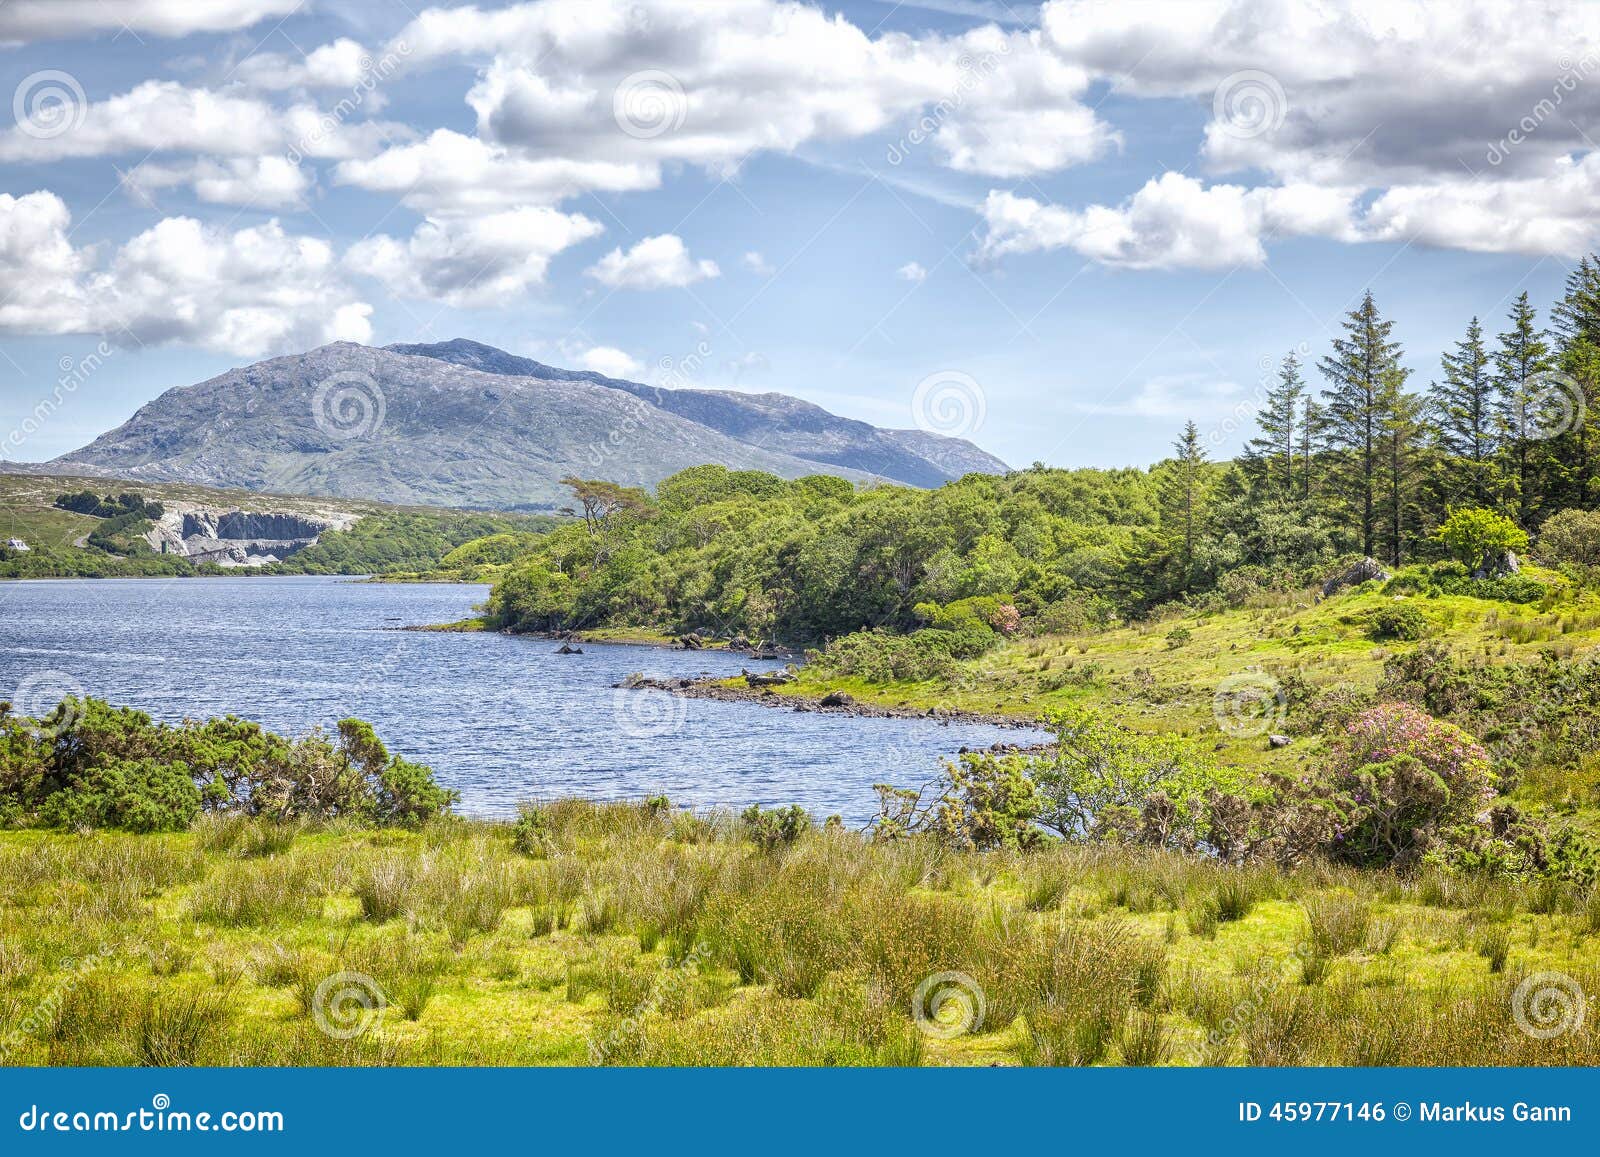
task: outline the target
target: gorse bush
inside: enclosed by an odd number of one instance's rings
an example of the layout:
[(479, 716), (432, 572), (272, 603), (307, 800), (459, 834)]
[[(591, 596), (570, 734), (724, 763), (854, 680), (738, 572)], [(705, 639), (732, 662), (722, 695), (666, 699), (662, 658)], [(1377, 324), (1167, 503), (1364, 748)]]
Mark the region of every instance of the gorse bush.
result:
[[(183, 830), (205, 811), (260, 816), (284, 825), (303, 820), (345, 819), (367, 823), (414, 825), (446, 812), (456, 794), (436, 784), (429, 769), (390, 754), (367, 723), (354, 719), (339, 721), (336, 739), (317, 731), (291, 742), (234, 716), (172, 726), (154, 723), (147, 714), (90, 698), (66, 700), (39, 721), (18, 716), (0, 704), (0, 825), (76, 828), (116, 828), (140, 832)], [(293, 839), (291, 828), (252, 829), (254, 839), (274, 831), (270, 842), (245, 854), (272, 854)]]

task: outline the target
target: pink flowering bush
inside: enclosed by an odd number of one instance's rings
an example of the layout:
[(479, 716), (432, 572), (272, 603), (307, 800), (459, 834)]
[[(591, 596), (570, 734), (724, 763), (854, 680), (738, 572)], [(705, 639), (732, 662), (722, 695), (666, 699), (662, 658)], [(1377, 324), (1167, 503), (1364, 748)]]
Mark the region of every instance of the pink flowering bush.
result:
[(1336, 858), (1359, 864), (1405, 866), (1416, 862), (1459, 829), (1485, 826), (1496, 791), (1489, 753), (1463, 730), (1406, 703), (1385, 703), (1365, 710), (1350, 721), (1329, 772), (1327, 787), (1333, 825), (1329, 849)]

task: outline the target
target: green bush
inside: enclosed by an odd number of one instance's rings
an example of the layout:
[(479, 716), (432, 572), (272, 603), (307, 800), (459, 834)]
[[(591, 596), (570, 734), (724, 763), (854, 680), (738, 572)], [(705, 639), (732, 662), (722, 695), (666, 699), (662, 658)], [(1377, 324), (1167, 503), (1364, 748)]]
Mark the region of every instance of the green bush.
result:
[(1416, 608), (1405, 604), (1379, 608), (1370, 615), (1368, 622), (1368, 636), (1375, 641), (1414, 641), (1422, 638), (1427, 634), (1429, 625), (1426, 616)]
[(1434, 537), (1452, 557), (1469, 568), (1476, 568), (1504, 557), (1508, 553), (1526, 550), (1529, 537), (1514, 522), (1491, 510), (1480, 508), (1465, 508), (1452, 511), (1436, 531)]
[(1571, 509), (1550, 516), (1540, 527), (1536, 547), (1538, 557), (1547, 564), (1564, 570), (1585, 582), (1594, 582), (1600, 575), (1600, 511)]

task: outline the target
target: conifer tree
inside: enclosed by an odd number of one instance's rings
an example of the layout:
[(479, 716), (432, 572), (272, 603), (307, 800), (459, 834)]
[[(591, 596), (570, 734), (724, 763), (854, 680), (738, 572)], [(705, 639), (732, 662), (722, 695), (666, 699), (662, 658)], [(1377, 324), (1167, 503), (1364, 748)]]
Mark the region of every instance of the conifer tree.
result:
[(1537, 315), (1525, 291), (1514, 302), (1509, 314), (1510, 329), (1498, 335), (1499, 348), (1494, 352), (1494, 374), (1504, 451), (1509, 461), (1516, 520), (1524, 530), (1533, 529), (1541, 503), (1538, 482), (1539, 469), (1546, 455), (1540, 446), (1550, 432), (1542, 427), (1540, 408), (1542, 383), (1539, 376), (1553, 368), (1554, 360), (1544, 332), (1537, 324)]
[(1382, 318), (1369, 290), (1357, 308), (1346, 315), (1343, 336), (1334, 339), (1332, 352), (1320, 360), (1319, 369), (1330, 385), (1324, 392), (1326, 440), (1335, 457), (1336, 471), (1331, 481), (1334, 492), (1343, 503), (1361, 553), (1371, 556), (1378, 547), (1381, 461), (1386, 423), (1391, 416), (1385, 407), (1402, 388), (1407, 372), (1400, 364), (1401, 344), (1390, 339), (1393, 323)]
[(1260, 434), (1246, 445), (1245, 460), (1254, 466), (1265, 492), (1274, 497), (1292, 498), (1296, 496), (1296, 440), (1300, 402), (1306, 388), (1297, 356), (1292, 352), (1285, 356), (1279, 368), (1277, 384), (1268, 390), (1264, 404), (1256, 416)]
[(1445, 480), (1448, 491), (1470, 499), (1473, 505), (1486, 506), (1494, 500), (1497, 444), (1496, 437), (1497, 421), (1496, 388), (1478, 317), (1470, 321), (1465, 338), (1441, 356), (1442, 380), (1432, 383), (1429, 391), (1437, 424), (1436, 437), (1441, 451), (1462, 463), (1468, 475), (1456, 486)]

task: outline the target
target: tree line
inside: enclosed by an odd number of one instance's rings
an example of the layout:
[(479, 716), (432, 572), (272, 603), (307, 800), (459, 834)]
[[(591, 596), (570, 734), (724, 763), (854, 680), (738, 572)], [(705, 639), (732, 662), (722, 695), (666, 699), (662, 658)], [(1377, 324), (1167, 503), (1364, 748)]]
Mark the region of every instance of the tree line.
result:
[(1155, 467), (1160, 498), (1162, 596), (1191, 594), (1215, 584), (1219, 562), (1205, 542), (1233, 535), (1256, 561), (1271, 563), (1312, 540), (1325, 539), (1335, 553), (1360, 553), (1395, 566), (1434, 553), (1427, 539), (1454, 509), (1478, 508), (1496, 511), (1530, 534), (1558, 510), (1593, 507), (1600, 496), (1600, 411), (1600, 258), (1588, 257), (1573, 270), (1543, 325), (1526, 291), (1518, 295), (1492, 337), (1474, 316), (1460, 339), (1441, 355), (1438, 372), (1423, 389), (1412, 388), (1403, 348), (1370, 291), (1345, 318), (1340, 332), (1313, 367), (1323, 386), (1316, 390), (1299, 353), (1285, 355), (1256, 415), (1257, 433), (1236, 463), (1210, 464), (1196, 423), (1186, 424), (1171, 458)]

